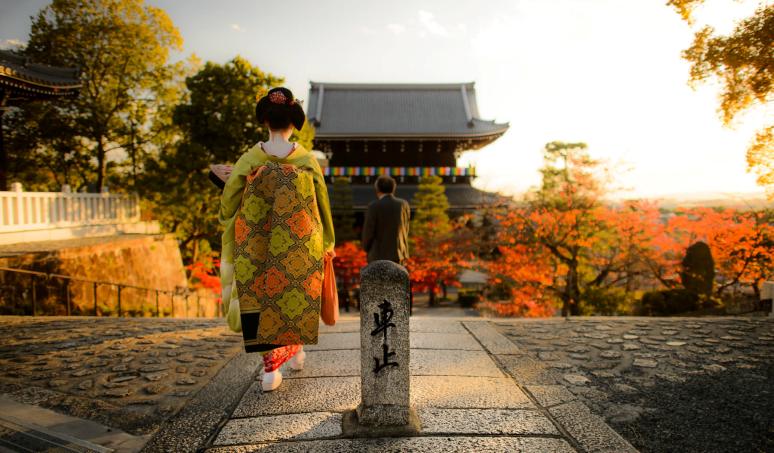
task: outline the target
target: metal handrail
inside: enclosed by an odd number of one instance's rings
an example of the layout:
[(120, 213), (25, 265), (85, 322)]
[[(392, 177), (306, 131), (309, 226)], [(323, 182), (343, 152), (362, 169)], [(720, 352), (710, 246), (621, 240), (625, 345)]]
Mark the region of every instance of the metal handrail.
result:
[[(189, 298), (193, 293), (188, 288), (178, 287), (174, 290), (169, 290), (145, 287), (101, 280), (95, 280), (55, 273), (49, 273), (24, 269), (0, 267), (0, 271), (11, 272), (29, 275), (33, 277), (41, 277), (47, 280), (54, 278), (59, 278), (67, 281), (66, 286), (66, 308), (67, 316), (71, 316), (71, 304), (69, 288), (70, 281), (76, 281), (93, 284), (94, 317), (98, 315), (97, 304), (98, 306), (97, 291), (98, 285), (109, 286), (115, 286), (117, 291), (118, 316), (122, 318), (121, 301), (121, 292), (122, 288), (136, 289), (155, 293), (155, 297), (156, 309), (155, 316), (160, 318), (159, 294), (165, 294), (170, 296), (172, 301), (171, 316), (174, 317), (174, 297), (177, 296), (185, 297), (186, 309), (186, 315), (188, 312), (188, 304)], [(33, 282), (32, 287), (32, 315), (36, 316), (36, 295), (35, 286)], [(199, 317), (202, 296), (196, 292), (197, 310), (197, 317)], [(221, 299), (217, 296), (204, 296), (205, 299)]]

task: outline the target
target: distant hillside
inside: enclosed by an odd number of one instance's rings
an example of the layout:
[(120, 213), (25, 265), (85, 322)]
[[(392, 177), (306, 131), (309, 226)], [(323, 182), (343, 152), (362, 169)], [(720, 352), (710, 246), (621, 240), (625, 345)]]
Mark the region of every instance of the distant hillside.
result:
[[(661, 208), (671, 210), (680, 207), (688, 208), (697, 207), (711, 207), (732, 208), (743, 211), (749, 210), (774, 209), (774, 200), (767, 200), (764, 193), (726, 193), (715, 192), (711, 193), (704, 193), (670, 194), (659, 196), (641, 197), (623, 196), (615, 197), (609, 201), (614, 207), (624, 201), (636, 199), (645, 199), (657, 202)], [(510, 195), (500, 194), (504, 199), (509, 200), (513, 206), (522, 206), (525, 194)]]
[[(739, 210), (747, 210), (774, 209), (774, 201), (767, 200), (765, 194), (743, 193), (695, 193), (693, 194), (672, 194), (655, 197), (648, 197), (648, 199), (658, 202), (661, 208), (668, 209), (673, 209), (679, 207), (710, 207), (733, 208)], [(624, 199), (630, 199), (633, 197), (625, 197)]]

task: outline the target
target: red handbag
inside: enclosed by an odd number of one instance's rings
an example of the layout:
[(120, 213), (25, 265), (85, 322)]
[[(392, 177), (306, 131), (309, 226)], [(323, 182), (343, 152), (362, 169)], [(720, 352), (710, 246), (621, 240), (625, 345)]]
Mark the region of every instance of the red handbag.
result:
[(325, 253), (324, 262), (321, 309), (321, 317), (325, 325), (334, 326), (339, 317), (338, 300), (338, 296), (334, 271), (333, 264), (334, 252)]

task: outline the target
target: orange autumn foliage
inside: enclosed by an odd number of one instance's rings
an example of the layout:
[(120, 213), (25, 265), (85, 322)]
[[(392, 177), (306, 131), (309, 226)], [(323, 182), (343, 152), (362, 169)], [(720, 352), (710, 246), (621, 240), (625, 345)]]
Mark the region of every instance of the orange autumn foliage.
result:
[(562, 292), (567, 284), (567, 264), (563, 257), (578, 260), (577, 282), (582, 303), (589, 304), (582, 298), (593, 290), (609, 290), (616, 288), (620, 293), (633, 295), (645, 290), (680, 286), (679, 278), (681, 261), (690, 245), (702, 240), (710, 246), (717, 267), (715, 295), (721, 297), (724, 291), (734, 285), (748, 286), (757, 296), (762, 282), (774, 276), (774, 217), (771, 213), (704, 208), (677, 209), (673, 212), (661, 212), (654, 201), (628, 201), (617, 207), (599, 206), (592, 209), (555, 211), (547, 209), (512, 208), (498, 214), (498, 257), (487, 264), (492, 284), (508, 282), (512, 300), (508, 303), (489, 303), (490, 307), (502, 315), (521, 316), (544, 316), (552, 314), (552, 309), (562, 303)]
[(362, 249), (358, 241), (348, 241), (336, 245), (335, 250), (336, 255), (333, 261), (335, 275), (339, 281), (342, 290), (347, 290), (359, 285), (360, 271), (367, 263), (366, 253)]
[(709, 246), (716, 264), (716, 295), (721, 296), (726, 289), (736, 284), (751, 286), (757, 293), (759, 284), (774, 274), (774, 226), (764, 212), (742, 212), (732, 209), (691, 208), (677, 210), (674, 217), (670, 218), (667, 227), (667, 234), (681, 250), (698, 241), (705, 241)]
[(219, 261), (217, 258), (209, 257), (205, 257), (200, 261), (195, 262), (185, 267), (190, 276), (189, 281), (190, 288), (194, 290), (201, 289), (205, 289), (212, 292), (216, 297), (215, 301), (218, 306), (221, 302), (221, 281), (218, 273)]
[[(474, 238), (476, 232), (466, 226), (467, 217), (461, 217), (450, 223), (449, 231), (432, 235), (413, 236), (410, 257), (406, 265), (409, 273), (413, 291), (422, 292), (426, 291), (434, 293), (439, 284), (456, 287), (460, 286), (458, 276), (463, 269), (469, 268), (476, 242)], [(428, 230), (432, 230), (432, 223), (423, 226)]]

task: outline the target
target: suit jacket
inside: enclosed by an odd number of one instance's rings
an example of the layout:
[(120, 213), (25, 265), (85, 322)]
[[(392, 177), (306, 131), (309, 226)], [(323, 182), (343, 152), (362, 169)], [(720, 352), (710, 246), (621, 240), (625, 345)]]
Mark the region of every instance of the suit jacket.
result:
[(409, 256), (408, 243), (408, 237), (410, 217), (410, 208), (408, 202), (391, 194), (387, 194), (380, 199), (374, 201), (369, 204), (364, 224), (362, 241), (363, 247), (367, 253), (367, 261), (388, 260), (401, 264), (405, 263)]

